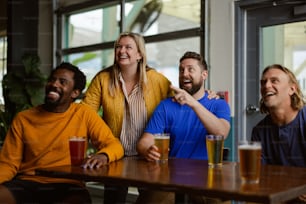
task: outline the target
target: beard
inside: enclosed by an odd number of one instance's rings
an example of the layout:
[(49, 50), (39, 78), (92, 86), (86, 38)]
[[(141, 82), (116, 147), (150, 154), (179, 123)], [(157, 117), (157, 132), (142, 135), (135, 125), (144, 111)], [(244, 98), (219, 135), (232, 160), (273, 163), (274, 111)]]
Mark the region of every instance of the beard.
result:
[(202, 87), (203, 86), (203, 82), (198, 82), (200, 83), (192, 83), (192, 84), (191, 88), (186, 87), (185, 88), (184, 83), (180, 83), (180, 88), (185, 90), (186, 91), (191, 95), (193, 95), (199, 91)]
[(60, 103), (60, 98), (56, 100), (53, 100), (47, 97), (45, 97), (44, 102), (45, 106), (50, 107), (48, 108), (57, 107)]
[[(44, 104), (49, 107), (55, 107), (59, 105), (61, 103), (62, 95), (60, 92), (53, 89), (46, 89), (46, 94), (44, 100)], [(51, 94), (49, 93), (54, 92), (58, 93), (58, 96), (53, 95), (55, 94)]]

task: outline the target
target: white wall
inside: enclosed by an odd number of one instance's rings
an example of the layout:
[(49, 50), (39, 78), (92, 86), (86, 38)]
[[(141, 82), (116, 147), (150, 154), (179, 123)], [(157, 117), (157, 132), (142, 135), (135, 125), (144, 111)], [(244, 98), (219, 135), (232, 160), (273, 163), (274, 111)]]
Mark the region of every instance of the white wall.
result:
[(232, 116), (234, 112), (234, 98), (232, 97), (234, 93), (234, 26), (234, 0), (207, 0), (207, 39), (206, 58), (208, 63), (210, 67), (209, 74), (210, 72), (210, 89), (218, 91), (225, 90), (229, 91), (229, 103), (231, 107)]

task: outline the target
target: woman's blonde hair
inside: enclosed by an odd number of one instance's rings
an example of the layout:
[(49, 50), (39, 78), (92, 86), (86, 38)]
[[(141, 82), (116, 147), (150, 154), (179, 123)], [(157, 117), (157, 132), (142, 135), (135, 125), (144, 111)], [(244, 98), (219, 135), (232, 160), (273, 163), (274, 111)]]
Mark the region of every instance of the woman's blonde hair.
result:
[(140, 34), (128, 32), (125, 32), (120, 34), (120, 35), (117, 39), (114, 44), (114, 63), (112, 68), (110, 71), (110, 82), (109, 87), (110, 95), (114, 97), (116, 92), (120, 90), (119, 79), (120, 68), (116, 61), (116, 45), (117, 47), (119, 41), (124, 37), (128, 37), (132, 38), (135, 42), (137, 47), (137, 50), (140, 54), (142, 58), (138, 61), (138, 66), (139, 80), (139, 84), (143, 91), (144, 91), (146, 83), (147, 83), (146, 69), (150, 67), (147, 66), (147, 59), (144, 39)]
[[(262, 75), (263, 76), (268, 70), (273, 69), (278, 69), (282, 71), (289, 77), (289, 81), (290, 83), (295, 85), (296, 87), (296, 91), (295, 93), (291, 95), (291, 107), (295, 110), (299, 110), (305, 106), (305, 102), (303, 96), (303, 94), (300, 87), (298, 82), (293, 72), (292, 72), (287, 68), (281, 65), (277, 64), (273, 64), (273, 65), (268, 66), (263, 70)], [(260, 100), (260, 109), (261, 113), (269, 113), (269, 109), (266, 106), (262, 97)]]

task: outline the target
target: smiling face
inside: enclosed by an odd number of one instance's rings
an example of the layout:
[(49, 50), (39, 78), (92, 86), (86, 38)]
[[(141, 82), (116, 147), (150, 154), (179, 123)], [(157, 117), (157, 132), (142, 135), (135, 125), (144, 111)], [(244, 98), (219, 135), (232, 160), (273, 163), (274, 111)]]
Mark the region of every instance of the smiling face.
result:
[(296, 89), (295, 85), (291, 83), (289, 77), (282, 70), (274, 68), (272, 68), (268, 70), (262, 75), (261, 84), (261, 91), (262, 99), (267, 108), (272, 109), (290, 106), (291, 104), (291, 95), (293, 95)]
[(137, 67), (138, 61), (142, 58), (141, 55), (138, 50), (136, 43), (133, 38), (128, 36), (124, 36), (123, 38), (122, 36), (116, 45), (115, 50), (115, 56), (116, 62), (120, 67), (135, 66)]
[(53, 72), (53, 73), (49, 78), (45, 88), (45, 107), (50, 111), (57, 112), (61, 112), (65, 111), (74, 100), (80, 94), (80, 90), (74, 89), (74, 74), (72, 71), (65, 69), (58, 69)]
[(190, 95), (194, 95), (195, 94), (200, 90), (204, 90), (204, 80), (206, 79), (207, 75), (207, 70), (202, 69), (199, 64), (199, 61), (195, 59), (191, 58), (186, 58), (180, 62), (179, 71), (179, 87), (187, 91)]

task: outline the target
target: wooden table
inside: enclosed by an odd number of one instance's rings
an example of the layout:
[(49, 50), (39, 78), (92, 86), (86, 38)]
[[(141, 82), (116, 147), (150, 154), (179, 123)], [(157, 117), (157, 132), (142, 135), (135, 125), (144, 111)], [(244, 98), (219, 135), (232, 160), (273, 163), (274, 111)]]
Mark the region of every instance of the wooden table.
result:
[(76, 166), (63, 166), (37, 170), (36, 174), (51, 177), (58, 177), (71, 178), (86, 181), (96, 181), (108, 184), (114, 184), (148, 188), (152, 190), (158, 190), (171, 191), (179, 193), (190, 193), (197, 194), (229, 200), (235, 200), (266, 203), (278, 203), (295, 198), (302, 194), (306, 194), (306, 168), (265, 165), (261, 168), (261, 176), (259, 184), (242, 184), (239, 178), (239, 163), (233, 162), (225, 162), (221, 168), (208, 168), (207, 160), (199, 160), (171, 158), (167, 163), (162, 163), (148, 162), (142, 159), (134, 157), (128, 157), (98, 169), (86, 169)]

